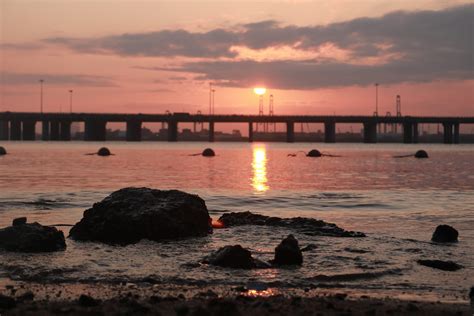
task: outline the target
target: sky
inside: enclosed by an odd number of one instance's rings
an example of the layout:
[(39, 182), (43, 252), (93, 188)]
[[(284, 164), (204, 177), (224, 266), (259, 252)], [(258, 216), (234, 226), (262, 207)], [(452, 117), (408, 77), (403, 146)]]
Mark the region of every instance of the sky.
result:
[(267, 87), (264, 102), (267, 114), (270, 93), (274, 98), (274, 114), (339, 114), (372, 115), (375, 109), (375, 83), (379, 83), (378, 90), (379, 115), (395, 114), (395, 95), (401, 95), (403, 115), (448, 115), (453, 116), (474, 115), (473, 29), (474, 5), (472, 1), (452, 0), (403, 0), (275, 1), (214, 1), (34, 0), (0, 0), (0, 86), (0, 111), (40, 111), (40, 79), (44, 79), (43, 90), (44, 112), (70, 111), (70, 89), (74, 112), (162, 113), (167, 111), (173, 112), (208, 113), (210, 82), (215, 86), (215, 114), (258, 114), (258, 97), (252, 90), (257, 86)]

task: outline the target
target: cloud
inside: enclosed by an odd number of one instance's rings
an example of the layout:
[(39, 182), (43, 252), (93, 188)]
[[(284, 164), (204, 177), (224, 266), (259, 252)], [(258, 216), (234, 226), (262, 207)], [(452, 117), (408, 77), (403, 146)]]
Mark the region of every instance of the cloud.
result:
[(62, 85), (88, 86), (93, 87), (113, 87), (117, 86), (110, 78), (101, 76), (74, 74), (51, 74), (29, 73), (24, 73), (2, 72), (0, 75), (0, 82), (4, 85), (24, 85), (37, 84), (41, 78), (44, 80), (45, 84)]

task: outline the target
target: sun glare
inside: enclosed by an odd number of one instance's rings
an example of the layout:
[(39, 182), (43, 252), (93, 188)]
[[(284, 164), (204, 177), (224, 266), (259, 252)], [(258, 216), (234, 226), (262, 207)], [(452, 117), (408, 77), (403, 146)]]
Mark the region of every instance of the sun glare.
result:
[(266, 91), (266, 88), (262, 87), (255, 87), (254, 89), (254, 93), (258, 95), (264, 95)]

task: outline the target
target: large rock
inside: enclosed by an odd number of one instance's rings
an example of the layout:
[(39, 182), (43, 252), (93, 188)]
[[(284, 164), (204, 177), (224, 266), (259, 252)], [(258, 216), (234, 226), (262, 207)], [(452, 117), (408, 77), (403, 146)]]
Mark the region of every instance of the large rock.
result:
[(212, 231), (209, 214), (204, 201), (200, 197), (176, 190), (158, 190), (146, 188), (125, 188), (113, 193), (100, 202), (94, 204), (92, 208), (85, 211), (82, 220), (75, 224), (69, 233), (72, 239), (84, 241), (97, 241), (115, 244), (128, 244), (137, 242), (142, 239), (156, 240), (173, 239), (186, 237), (205, 236)]
[(298, 242), (294, 236), (290, 234), (284, 239), (281, 242), (275, 249), (275, 256), (272, 264), (279, 265), (301, 265), (303, 261), (302, 253), (299, 247)]
[(447, 271), (456, 271), (463, 268), (463, 266), (456, 263), (452, 261), (432, 260), (418, 260), (417, 263), (424, 266), (430, 267), (436, 269)]
[(293, 229), (305, 235), (318, 236), (347, 237), (365, 237), (365, 233), (359, 232), (347, 231), (334, 224), (311, 218), (298, 217), (294, 218), (287, 218), (271, 217), (253, 213), (246, 211), (248, 212), (232, 212), (223, 214), (218, 220), (221, 223), (226, 227), (246, 225), (277, 226)]
[(249, 250), (245, 249), (240, 245), (235, 245), (231, 246), (229, 245), (221, 248), (211, 254), (204, 259), (204, 263), (207, 263), (213, 265), (232, 268), (239, 269), (249, 269), (256, 268), (257, 265)]
[(458, 231), (454, 228), (452, 226), (446, 225), (440, 225), (438, 226), (437, 226), (432, 236), (432, 241), (437, 242), (443, 243), (446, 242), (457, 242), (458, 240)]
[(0, 229), (0, 248), (10, 251), (21, 252), (47, 252), (63, 250), (66, 248), (65, 239), (62, 231), (60, 231), (53, 227), (44, 226), (36, 222), (28, 224), (26, 222), (26, 218), (21, 218), (21, 220), (17, 219), (14, 220), (13, 226)]

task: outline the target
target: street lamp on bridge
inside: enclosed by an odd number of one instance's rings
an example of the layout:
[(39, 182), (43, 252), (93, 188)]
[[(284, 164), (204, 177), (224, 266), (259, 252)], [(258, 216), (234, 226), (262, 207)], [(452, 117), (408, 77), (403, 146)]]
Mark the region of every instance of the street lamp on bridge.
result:
[(72, 102), (73, 90), (71, 90), (73, 89), (69, 90), (69, 99), (70, 113), (72, 113)]
[(40, 112), (43, 113), (43, 84), (44, 80), (42, 79), (39, 80), (40, 84)]

